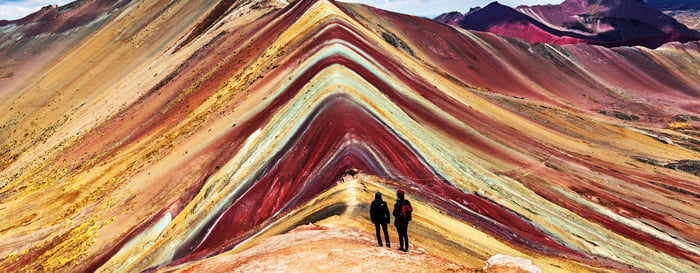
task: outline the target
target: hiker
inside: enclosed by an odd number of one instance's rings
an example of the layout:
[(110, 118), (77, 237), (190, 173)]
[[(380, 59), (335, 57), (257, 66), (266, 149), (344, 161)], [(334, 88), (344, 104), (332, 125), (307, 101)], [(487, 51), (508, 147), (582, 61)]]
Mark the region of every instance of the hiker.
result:
[(371, 204), (370, 211), (371, 221), (375, 224), (375, 228), (378, 244), (381, 248), (383, 246), (382, 241), (380, 234), (380, 225), (383, 229), (384, 235), (386, 242), (386, 246), (390, 248), (390, 241), (388, 232), (387, 225), (390, 221), (390, 216), (387, 203), (382, 200), (382, 195), (378, 190), (375, 194), (375, 198)]
[(407, 234), (408, 224), (411, 219), (411, 214), (413, 209), (409, 201), (404, 198), (405, 192), (400, 189), (397, 192), (397, 200), (394, 206), (394, 209), (392, 213), (395, 217), (394, 225), (395, 224), (399, 236), (400, 246), (399, 251), (408, 252), (409, 243)]

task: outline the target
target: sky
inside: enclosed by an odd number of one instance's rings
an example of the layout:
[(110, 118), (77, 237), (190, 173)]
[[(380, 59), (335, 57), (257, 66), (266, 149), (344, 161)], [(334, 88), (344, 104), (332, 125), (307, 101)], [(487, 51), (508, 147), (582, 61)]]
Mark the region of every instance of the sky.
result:
[(0, 0), (0, 20), (4, 19), (7, 20), (19, 19), (36, 11), (38, 11), (41, 7), (53, 4), (62, 5), (71, 2), (70, 0), (4, 0)]
[[(364, 3), (379, 8), (412, 15), (428, 17), (433, 17), (445, 12), (454, 11), (467, 12), (469, 8), (478, 6), (482, 7), (495, 0), (338, 0), (345, 2), (355, 2)], [(60, 6), (72, 1), (69, 0), (0, 0), (0, 19), (11, 20), (21, 18), (38, 10), (44, 6), (55, 4)], [(499, 3), (513, 7), (520, 5), (526, 5), (545, 4), (560, 3), (564, 0), (499, 0)]]

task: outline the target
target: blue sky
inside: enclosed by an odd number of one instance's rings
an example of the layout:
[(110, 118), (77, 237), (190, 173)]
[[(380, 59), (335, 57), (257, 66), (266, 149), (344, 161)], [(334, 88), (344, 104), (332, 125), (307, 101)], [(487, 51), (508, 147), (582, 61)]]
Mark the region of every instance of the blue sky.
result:
[[(435, 16), (448, 11), (457, 11), (466, 12), (469, 8), (479, 6), (484, 6), (494, 0), (339, 0), (346, 2), (358, 2), (368, 4), (379, 8), (413, 15), (430, 17)], [(62, 5), (72, 1), (69, 0), (0, 0), (0, 19), (18, 19), (38, 10), (44, 6), (53, 4)], [(520, 5), (529, 5), (551, 3), (560, 3), (564, 0), (499, 0), (500, 3), (513, 7)]]
[(18, 19), (23, 17), (38, 10), (42, 7), (47, 5), (56, 4), (60, 5), (71, 2), (70, 0), (5, 0), (0, 0), (0, 20), (5, 19), (11, 20), (14, 19)]
[(0, 20), (5, 19), (11, 20), (12, 19), (18, 19), (23, 17), (38, 10), (42, 7), (47, 5), (56, 4), (61, 5), (72, 1), (68, 0), (55, 0), (51, 1), (41, 0), (0, 0)]

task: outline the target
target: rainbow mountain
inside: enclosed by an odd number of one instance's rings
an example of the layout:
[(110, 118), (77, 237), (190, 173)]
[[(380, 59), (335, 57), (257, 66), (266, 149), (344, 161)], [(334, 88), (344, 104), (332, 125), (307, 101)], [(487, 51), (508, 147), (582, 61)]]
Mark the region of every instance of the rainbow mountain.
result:
[[(464, 30), (417, 17), (384, 11), (364, 5), (321, 0), (279, 1), (126, 1), (96, 0), (49, 7), (20, 20), (0, 22), (0, 169), (0, 270), (7, 272), (129, 272), (280, 271), (301, 265), (302, 271), (357, 270), (374, 259), (390, 262), (410, 260), (415, 272), (478, 272), (488, 258), (498, 254), (527, 258), (546, 272), (694, 272), (700, 270), (700, 62), (700, 43), (667, 43), (658, 48), (533, 44), (488, 33)], [(409, 232), (414, 251), (406, 254), (376, 248), (367, 208), (376, 191), (382, 192), (391, 206), (396, 189), (404, 189), (416, 208)], [(330, 233), (322, 245), (312, 239)]]

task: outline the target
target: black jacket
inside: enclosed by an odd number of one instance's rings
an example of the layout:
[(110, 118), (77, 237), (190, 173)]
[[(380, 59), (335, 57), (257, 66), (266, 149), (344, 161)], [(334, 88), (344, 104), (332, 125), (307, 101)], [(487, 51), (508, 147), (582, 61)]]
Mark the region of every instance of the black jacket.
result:
[(380, 198), (374, 200), (371, 204), (370, 210), (370, 214), (372, 223), (377, 223), (381, 224), (390, 222), (390, 216), (387, 203)]
[[(411, 221), (411, 216), (413, 209), (411, 204), (409, 200), (404, 199), (400, 199), (395, 203), (394, 208), (392, 213), (395, 217), (395, 223), (399, 222), (404, 223), (408, 223), (406, 222)], [(408, 216), (405, 218), (401, 216), (401, 208), (403, 205), (407, 205), (411, 208), (408, 212)]]

